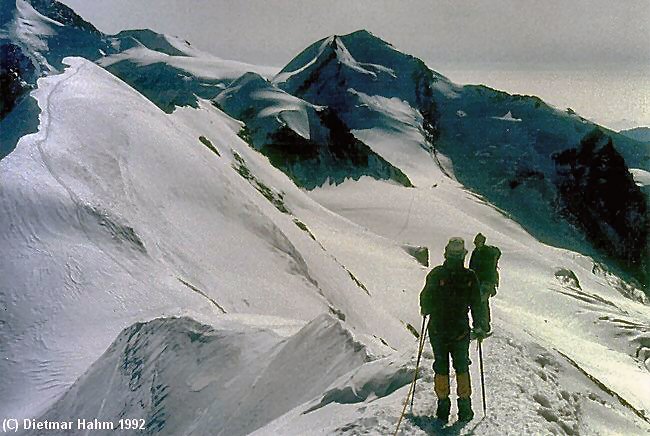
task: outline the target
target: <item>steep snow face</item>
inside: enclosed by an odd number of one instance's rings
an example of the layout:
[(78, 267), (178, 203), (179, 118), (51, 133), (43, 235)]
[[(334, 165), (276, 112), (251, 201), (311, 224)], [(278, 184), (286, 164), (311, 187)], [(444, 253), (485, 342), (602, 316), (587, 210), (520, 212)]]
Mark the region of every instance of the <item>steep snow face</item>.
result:
[[(214, 327), (200, 324), (189, 318), (165, 318), (136, 324), (124, 330), (100, 358), (41, 418), (52, 421), (75, 421), (80, 416), (110, 419), (121, 416), (145, 420), (147, 432), (234, 435), (245, 435), (319, 395), (339, 377), (364, 364), (369, 359), (366, 350), (339, 321), (326, 314), (310, 322), (292, 336), (283, 338), (270, 330), (247, 326), (235, 321), (223, 319)], [(89, 398), (88, 402), (80, 403), (79, 398)]]
[[(61, 394), (128, 324), (163, 315), (188, 314), (211, 317), (228, 312), (250, 312), (308, 320), (328, 311), (347, 314), (347, 320), (360, 331), (382, 337), (394, 346), (411, 335), (396, 317), (369, 304), (370, 296), (335, 258), (325, 252), (291, 210), (320, 209), (278, 171), (267, 168), (266, 160), (235, 135), (242, 125), (206, 105), (201, 111), (185, 110), (168, 117), (145, 98), (96, 65), (81, 59), (70, 59), (71, 66), (64, 74), (41, 79), (34, 95), (42, 111), (39, 133), (22, 138), (16, 150), (0, 162), (0, 272), (0, 327), (3, 339), (0, 363), (4, 386), (0, 407), (3, 415), (30, 416)], [(297, 206), (284, 205), (285, 196), (297, 198)], [(268, 187), (266, 177), (282, 180)]]

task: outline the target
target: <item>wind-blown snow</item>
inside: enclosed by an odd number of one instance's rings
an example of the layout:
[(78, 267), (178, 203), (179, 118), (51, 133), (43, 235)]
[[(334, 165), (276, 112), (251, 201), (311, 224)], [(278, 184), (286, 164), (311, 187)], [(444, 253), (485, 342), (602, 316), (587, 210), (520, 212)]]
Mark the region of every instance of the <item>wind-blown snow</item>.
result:
[(42, 36), (47, 36), (54, 35), (55, 31), (52, 26), (62, 27), (61, 23), (44, 16), (35, 10), (27, 0), (16, 0), (16, 8), (19, 15), (15, 22), (15, 30), (16, 34), (33, 44), (34, 48), (45, 49), (47, 48), (43, 41), (33, 37)]

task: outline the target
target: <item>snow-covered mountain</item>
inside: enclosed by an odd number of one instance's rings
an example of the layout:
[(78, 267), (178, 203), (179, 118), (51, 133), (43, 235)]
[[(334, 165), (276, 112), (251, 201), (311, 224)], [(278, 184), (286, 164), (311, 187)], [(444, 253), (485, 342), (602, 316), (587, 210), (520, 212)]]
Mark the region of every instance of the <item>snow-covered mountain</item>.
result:
[(392, 165), (353, 135), (348, 127), (332, 108), (314, 105), (281, 90), (255, 73), (248, 73), (234, 82), (213, 101), (217, 106), (232, 116), (245, 122), (246, 128), (242, 133), (244, 138), (268, 157), (272, 164), (286, 173), (300, 186), (312, 189), (327, 182), (340, 183), (347, 178), (358, 179), (365, 174), (380, 179), (390, 179), (405, 186), (412, 186), (410, 181), (399, 169)]
[[(605, 213), (575, 214), (563, 196), (556, 153), (579, 148), (581, 142), (597, 127), (578, 116), (558, 111), (534, 97), (512, 96), (483, 87), (458, 87), (430, 69), (420, 61), (395, 49), (387, 43), (363, 30), (344, 36), (327, 38), (309, 47), (285, 67), (273, 80), (279, 87), (311, 102), (334, 109), (356, 136), (403, 169), (412, 162), (412, 149), (423, 148), (436, 157), (438, 152), (451, 159), (455, 176), (464, 184), (510, 214), (536, 236), (546, 242), (594, 255), (593, 245), (620, 262), (642, 278), (644, 257), (640, 250), (628, 248), (640, 240), (647, 250), (648, 232), (647, 206), (633, 199), (640, 191), (631, 178), (617, 196), (625, 196), (627, 206), (622, 206), (604, 195), (598, 197), (604, 209), (612, 212), (624, 209), (627, 220), (613, 219)], [(608, 131), (615, 142), (615, 152), (623, 156), (628, 167), (648, 171), (650, 163), (650, 148)], [(379, 141), (396, 130), (414, 139), (413, 143), (392, 140), (388, 143)], [(609, 236), (595, 235), (587, 229), (605, 225)], [(590, 155), (586, 159), (595, 166), (599, 157)], [(621, 177), (628, 173), (627, 168), (622, 168)]]
[[(178, 38), (159, 34), (146, 29), (123, 31), (115, 35), (106, 35), (84, 20), (68, 7), (54, 0), (3, 0), (0, 18), (0, 87), (4, 91), (0, 109), (0, 158), (11, 151), (20, 137), (36, 131), (38, 110), (31, 99), (23, 99), (29, 91), (34, 88), (37, 79), (43, 75), (61, 72), (63, 68), (62, 59), (67, 56), (80, 56), (97, 62), (133, 86), (160, 107), (169, 112), (176, 106), (197, 105), (197, 97), (210, 98), (215, 96), (229, 83), (247, 71), (254, 71), (269, 76), (277, 72), (274, 68), (255, 66), (239, 62), (223, 60), (194, 49), (189, 43)], [(13, 112), (14, 106), (21, 106)]]
[[(310, 189), (328, 179), (338, 183), (343, 176), (359, 178), (361, 165), (345, 156), (334, 155), (334, 161), (319, 154), (317, 146), (309, 143), (309, 134), (318, 137), (323, 123), (312, 114), (298, 115), (297, 108), (324, 111), (340, 120), (340, 129), (355, 136), (355, 150), (367, 147), (407, 175), (408, 183), (418, 186), (426, 181), (432, 162), (514, 218), (538, 238), (548, 243), (588, 254), (643, 282), (647, 280), (648, 237), (647, 190), (643, 177), (633, 178), (630, 174), (646, 174), (650, 168), (650, 147), (601, 128), (575, 114), (559, 111), (535, 97), (513, 96), (484, 87), (456, 85), (430, 69), (421, 61), (400, 51), (365, 30), (346, 35), (329, 37), (314, 43), (297, 56), (270, 81), (242, 77), (246, 85), (235, 83), (215, 99), (220, 108), (250, 127), (252, 144), (269, 157), (270, 161), (304, 187)], [(595, 131), (605, 132), (604, 141), (612, 140), (611, 159), (623, 165), (609, 165), (601, 180), (619, 180), (614, 193), (599, 189), (591, 190), (599, 207), (588, 207), (589, 213), (582, 213), (573, 198), (567, 195), (563, 166), (597, 167), (602, 160), (592, 148), (583, 147)], [(389, 178), (383, 164), (381, 171), (365, 172), (377, 178)], [(581, 152), (582, 162), (566, 162), (567, 158)]]
[[(638, 198), (639, 171), (648, 171), (645, 147), (611, 133), (587, 135), (594, 127), (576, 115), (559, 112), (535, 98), (510, 96), (486, 88), (457, 86), (368, 32), (327, 38), (312, 45), (279, 72), (215, 58), (194, 51), (188, 43), (148, 31), (126, 31), (108, 38), (53, 1), (15, 1), (16, 8), (3, 8), (2, 45), (13, 44), (31, 61), (35, 72), (0, 127), (19, 137), (10, 121), (27, 113), (37, 116), (33, 134), (21, 135), (15, 149), (0, 161), (0, 367), (3, 377), (0, 416), (54, 421), (143, 419), (149, 434), (386, 434), (394, 431), (413, 372), (420, 323), (418, 295), (428, 270), (414, 254), (428, 248), (430, 265), (439, 264), (448, 237), (462, 235), (468, 243), (478, 230), (502, 250), (501, 287), (492, 304), (495, 334), (484, 343), (488, 416), (445, 430), (431, 418), (434, 406), (430, 351), (425, 352), (414, 407), (402, 425), (403, 434), (459, 433), (506, 434), (643, 434), (650, 431), (650, 308), (646, 295), (588, 255), (593, 237), (583, 230), (629, 198)], [(53, 21), (48, 46), (69, 28), (97, 35), (92, 44), (108, 44), (103, 55), (85, 55), (72, 36), (53, 71), (38, 70), (31, 56), (55, 56), (46, 48), (25, 45), (18, 36), (39, 26), (21, 21), (26, 15), (33, 24)], [(547, 202), (558, 192), (592, 188), (603, 177), (624, 185), (632, 180), (627, 168), (637, 171), (625, 195), (583, 196), (589, 217), (566, 222)], [(539, 241), (568, 225), (583, 254)], [(623, 230), (633, 231), (643, 200), (627, 211), (627, 218), (612, 217)], [(527, 163), (544, 178), (521, 176), (512, 188), (513, 162)], [(476, 411), (480, 409), (478, 365), (472, 365)], [(619, 230), (603, 226), (593, 229), (612, 236)], [(505, 194), (522, 193), (518, 203)]]

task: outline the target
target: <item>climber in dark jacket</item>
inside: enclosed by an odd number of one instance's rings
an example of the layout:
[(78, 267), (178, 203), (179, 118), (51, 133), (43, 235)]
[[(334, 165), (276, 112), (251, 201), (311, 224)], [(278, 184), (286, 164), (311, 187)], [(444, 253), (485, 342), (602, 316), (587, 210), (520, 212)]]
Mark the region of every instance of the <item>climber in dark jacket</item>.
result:
[(496, 295), (499, 284), (498, 262), (502, 252), (496, 247), (485, 244), (487, 238), (479, 232), (474, 239), (475, 248), (472, 253), (470, 259), (469, 268), (476, 273), (479, 283), (481, 299), (487, 320), (487, 331), (490, 330), (491, 319), (489, 299)]
[(470, 328), (468, 313), (471, 309), (473, 330), (473, 335), (480, 340), (484, 339), (487, 328), (487, 324), (480, 298), (479, 283), (474, 272), (464, 267), (464, 262), (467, 252), (462, 238), (451, 238), (446, 246), (444, 255), (445, 259), (443, 264), (434, 268), (427, 276), (425, 285), (420, 295), (421, 311), (423, 315), (430, 315), (428, 330), (434, 356), (433, 368), (435, 373), (434, 388), (438, 401), (436, 416), (443, 421), (448, 420), (451, 405), (449, 381), (449, 357), (451, 356), (456, 374), (458, 402), (458, 420), (469, 421), (474, 417), (471, 405), (471, 383), (469, 373), (469, 366), (471, 362), (469, 358)]

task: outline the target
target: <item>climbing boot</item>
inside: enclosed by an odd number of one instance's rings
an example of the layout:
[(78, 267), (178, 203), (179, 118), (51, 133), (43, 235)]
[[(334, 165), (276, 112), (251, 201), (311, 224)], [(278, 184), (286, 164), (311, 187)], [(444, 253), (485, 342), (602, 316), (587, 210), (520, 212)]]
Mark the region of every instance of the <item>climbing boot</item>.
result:
[(449, 381), (449, 375), (443, 374), (435, 374), (434, 379), (434, 388), (438, 401), (436, 413), (436, 417), (441, 420), (446, 422), (449, 416), (451, 404), (449, 397), (450, 390)]
[(447, 423), (449, 417), (451, 405), (451, 401), (449, 397), (442, 399), (438, 399), (436, 414), (437, 419)]
[(458, 420), (463, 422), (467, 422), (473, 420), (474, 414), (471, 405), (471, 398), (458, 398)]

